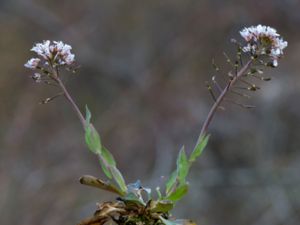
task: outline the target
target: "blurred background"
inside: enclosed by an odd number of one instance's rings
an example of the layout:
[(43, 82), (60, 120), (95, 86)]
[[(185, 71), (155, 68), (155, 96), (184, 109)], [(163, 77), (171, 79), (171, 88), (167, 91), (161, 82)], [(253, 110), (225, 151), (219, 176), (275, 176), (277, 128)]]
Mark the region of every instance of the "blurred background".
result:
[(255, 109), (247, 110), (234, 105), (226, 105), (226, 111), (220, 111), (210, 127), (211, 138), (208, 147), (192, 169), (189, 179), (191, 186), (189, 193), (173, 212), (177, 218), (190, 218), (202, 225), (230, 225), (234, 224), (253, 225), (298, 225), (300, 221), (300, 103), (299, 59), (300, 55), (300, 2), (296, 0), (224, 1), (220, 0), (143, 0), (101, 0), (68, 0), (64, 1), (42, 0), (0, 0), (0, 63), (1, 67), (0, 90), (0, 223), (30, 225), (75, 224), (92, 214), (96, 208), (96, 202), (112, 200), (116, 197), (99, 190), (80, 185), (78, 179), (81, 175), (88, 174), (103, 178), (97, 159), (85, 146), (81, 124), (63, 97), (45, 105), (37, 104), (42, 100), (57, 93), (55, 88), (34, 83), (30, 78), (31, 72), (22, 65), (34, 54), (29, 51), (33, 44), (47, 39), (63, 41), (72, 45), (78, 63), (81, 67), (77, 74), (64, 74), (67, 86), (82, 109), (86, 103), (92, 111), (95, 124), (102, 137), (102, 142), (114, 155), (128, 182), (133, 182), (140, 178), (145, 186), (155, 187), (162, 184), (175, 165), (176, 156), (183, 143), (188, 151), (192, 149), (208, 111), (213, 102), (205, 86), (205, 81), (210, 80), (215, 73), (210, 63), (213, 57), (224, 72), (229, 71), (222, 51), (234, 56), (235, 48), (230, 42), (231, 37), (241, 40), (238, 31), (246, 26), (263, 24), (275, 27), (289, 43), (278, 69), (270, 69), (265, 74), (273, 78), (271, 82), (259, 83), (263, 88), (244, 102), (256, 105)]

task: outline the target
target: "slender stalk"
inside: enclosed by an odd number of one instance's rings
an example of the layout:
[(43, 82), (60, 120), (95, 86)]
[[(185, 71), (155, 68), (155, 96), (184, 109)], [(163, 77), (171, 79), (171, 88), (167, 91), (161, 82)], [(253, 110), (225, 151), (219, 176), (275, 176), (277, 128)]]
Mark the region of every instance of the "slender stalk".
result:
[(197, 141), (196, 146), (200, 143), (201, 139), (207, 132), (207, 130), (218, 108), (221, 104), (224, 99), (224, 98), (233, 85), (237, 82), (239, 78), (243, 76), (244, 74), (249, 68), (252, 62), (252, 60), (249, 60), (237, 73), (228, 83), (222, 91), (211, 108), (203, 125), (201, 129), (201, 131)]
[(76, 113), (79, 118), (80, 121), (83, 127), (84, 130), (86, 126), (86, 122), (84, 117), (80, 110), (73, 99), (63, 83), (59, 76), (59, 73), (57, 69), (53, 69), (53, 77), (52, 77), (58, 84), (62, 90), (64, 94), (64, 95), (71, 105), (73, 109)]
[[(203, 125), (201, 129), (201, 131), (197, 141), (196, 146), (200, 143), (202, 136), (206, 135), (207, 131), (208, 128), (213, 118), (216, 113), (218, 108), (221, 104), (225, 97), (228, 92), (232, 87), (244, 74), (249, 68), (253, 60), (249, 60), (237, 73), (228, 83), (222, 91), (211, 108)], [(53, 68), (53, 74), (52, 78), (56, 81), (61, 88), (64, 94), (64, 95), (69, 102), (79, 118), (82, 125), (85, 130), (86, 123), (83, 115), (63, 83), (60, 78), (58, 70)]]

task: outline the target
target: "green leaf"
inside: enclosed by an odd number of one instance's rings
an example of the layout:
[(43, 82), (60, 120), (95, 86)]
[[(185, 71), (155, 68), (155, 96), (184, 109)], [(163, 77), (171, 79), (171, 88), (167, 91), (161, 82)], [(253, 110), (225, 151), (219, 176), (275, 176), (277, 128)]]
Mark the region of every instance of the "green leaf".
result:
[(98, 133), (94, 127), (90, 122), (91, 116), (91, 114), (89, 110), (86, 105), (86, 119), (85, 136), (85, 140), (88, 147), (93, 153), (97, 154), (101, 154), (101, 152), (102, 150), (100, 137)]
[(172, 201), (166, 200), (162, 200), (158, 201), (151, 201), (150, 204), (150, 211), (153, 212), (162, 213), (166, 213), (172, 210), (174, 206), (174, 203)]
[(178, 187), (177, 187), (175, 191), (171, 192), (165, 199), (167, 200), (176, 201), (180, 200), (188, 191), (188, 184), (183, 184)]
[(160, 189), (161, 188), (157, 187), (156, 188), (157, 195), (159, 200), (162, 199), (162, 195), (160, 191)]
[(116, 162), (112, 154), (103, 146), (101, 144), (100, 136), (94, 127), (90, 122), (91, 118), (91, 114), (87, 106), (86, 107), (86, 120), (85, 135), (85, 139), (88, 146), (91, 151), (99, 156), (100, 162), (102, 169), (106, 176), (110, 179), (114, 178), (114, 179), (120, 188), (122, 192), (126, 193), (127, 192), (127, 188), (123, 177), (119, 170), (118, 170), (116, 166)]
[(112, 154), (103, 146), (102, 147), (102, 153), (101, 151), (102, 156), (107, 163), (111, 166), (115, 166), (114, 167), (116, 166), (116, 162)]
[(186, 176), (188, 175), (190, 165), (185, 152), (184, 146), (183, 146), (180, 151), (178, 155), (177, 162), (177, 173), (180, 185), (185, 183)]
[(97, 154), (101, 154), (101, 144), (100, 137), (98, 133), (92, 125), (89, 125), (86, 129), (85, 137), (86, 143), (88, 147), (93, 153)]
[(128, 193), (122, 200), (128, 207), (128, 205), (133, 206), (143, 206), (147, 205), (142, 201), (144, 200), (141, 199), (133, 193), (131, 192), (132, 193)]
[(86, 175), (84, 176), (82, 176), (79, 181), (81, 182), (79, 183), (86, 185), (99, 188), (103, 190), (105, 190), (119, 195), (121, 196), (125, 195), (121, 192), (120, 192), (118, 188), (108, 182), (105, 182), (100, 179), (97, 178), (92, 176)]
[(191, 154), (189, 161), (192, 163), (193, 162), (201, 155), (207, 144), (209, 139), (210, 135), (205, 135), (200, 138), (200, 142), (197, 144), (195, 148)]
[(99, 160), (102, 170), (106, 176), (110, 179), (112, 179), (112, 175), (107, 164), (101, 155), (99, 155)]
[(110, 167), (110, 171), (116, 182), (122, 191), (126, 193), (127, 191), (127, 187), (126, 185), (123, 177), (119, 170), (115, 167)]
[(167, 196), (174, 187), (175, 184), (176, 186), (177, 170), (176, 170), (174, 171), (173, 171), (168, 180), (166, 183), (166, 194)]

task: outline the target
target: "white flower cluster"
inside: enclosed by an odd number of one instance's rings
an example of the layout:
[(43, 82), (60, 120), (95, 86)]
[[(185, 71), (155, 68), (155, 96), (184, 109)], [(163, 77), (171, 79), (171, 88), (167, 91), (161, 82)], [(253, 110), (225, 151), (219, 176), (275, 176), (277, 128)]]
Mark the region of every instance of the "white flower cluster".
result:
[(24, 66), (30, 69), (36, 69), (38, 66), (41, 60), (38, 58), (32, 58), (25, 64), (24, 65)]
[(283, 49), (287, 47), (288, 43), (282, 39), (275, 29), (268, 26), (258, 25), (257, 26), (253, 26), (246, 28), (243, 29), (240, 33), (247, 43), (247, 44), (243, 49), (244, 52), (250, 52), (254, 54), (257, 54), (266, 55), (270, 56), (273, 62), (272, 62), (275, 67), (278, 65), (278, 60), (283, 54)]
[[(43, 43), (38, 43), (30, 50), (36, 53), (44, 60), (47, 66), (50, 62), (51, 65), (70, 65), (74, 63), (75, 59), (75, 55), (71, 53), (72, 46), (65, 44), (61, 41), (53, 41), (53, 43), (51, 43), (48, 39), (47, 41), (43, 41)], [(31, 69), (35, 69), (38, 67), (41, 60), (40, 58), (31, 58), (24, 66)]]

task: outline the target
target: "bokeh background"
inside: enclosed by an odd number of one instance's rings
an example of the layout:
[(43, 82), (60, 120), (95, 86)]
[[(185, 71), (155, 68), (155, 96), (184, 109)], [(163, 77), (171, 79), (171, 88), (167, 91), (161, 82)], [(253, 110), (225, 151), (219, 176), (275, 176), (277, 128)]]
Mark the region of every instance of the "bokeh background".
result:
[(39, 105), (38, 101), (58, 93), (55, 88), (36, 84), (30, 79), (31, 72), (22, 66), (33, 55), (29, 50), (35, 42), (47, 39), (63, 41), (72, 45), (77, 61), (82, 66), (77, 74), (64, 74), (67, 86), (82, 109), (86, 103), (92, 111), (95, 124), (101, 134), (103, 143), (113, 152), (128, 182), (133, 182), (140, 178), (145, 186), (155, 187), (162, 184), (175, 165), (176, 155), (183, 143), (190, 152), (196, 140), (212, 101), (204, 83), (216, 74), (211, 65), (213, 57), (225, 73), (228, 69), (222, 53), (234, 54), (234, 46), (229, 42), (231, 38), (239, 39), (238, 31), (245, 26), (263, 24), (275, 27), (289, 43), (278, 69), (268, 70), (266, 74), (273, 77), (271, 82), (260, 84), (263, 88), (247, 102), (256, 105), (256, 109), (248, 110), (227, 104), (225, 111), (220, 112), (210, 128), (211, 140), (200, 160), (195, 164), (189, 177), (191, 187), (189, 193), (173, 212), (179, 218), (190, 218), (203, 225), (282, 225), (298, 225), (300, 221), (300, 103), (299, 63), (300, 55), (300, 2), (296, 0), (225, 1), (221, 0), (126, 0), (68, 0), (64, 1), (42, 0), (0, 0), (0, 63), (1, 67), (0, 90), (0, 224), (41, 225), (75, 224), (95, 211), (96, 202), (112, 200), (115, 196), (79, 184), (78, 179), (81, 175), (86, 174), (103, 177), (96, 158), (85, 146), (80, 123), (63, 97), (45, 105)]

